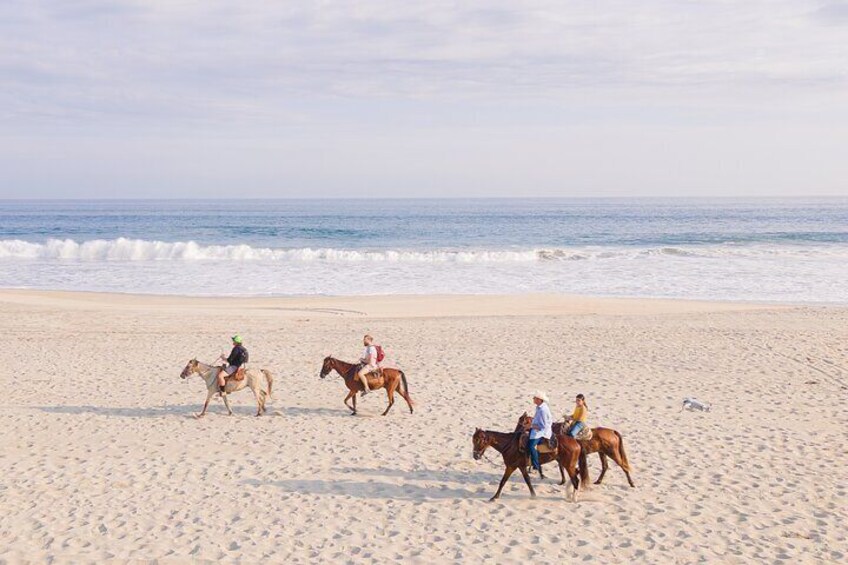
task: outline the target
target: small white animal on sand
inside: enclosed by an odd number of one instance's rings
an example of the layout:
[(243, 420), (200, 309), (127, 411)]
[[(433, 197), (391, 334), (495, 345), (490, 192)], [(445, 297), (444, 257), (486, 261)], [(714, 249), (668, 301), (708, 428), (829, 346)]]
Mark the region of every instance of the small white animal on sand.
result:
[(694, 398), (685, 398), (683, 401), (683, 405), (682, 409), (693, 411), (694, 410), (708, 412), (711, 410), (711, 404)]

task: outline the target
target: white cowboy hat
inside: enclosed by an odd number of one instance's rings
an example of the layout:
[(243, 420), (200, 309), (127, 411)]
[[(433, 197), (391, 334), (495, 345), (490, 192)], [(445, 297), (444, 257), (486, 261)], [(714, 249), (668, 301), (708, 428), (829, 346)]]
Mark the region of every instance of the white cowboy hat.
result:
[(538, 398), (544, 401), (544, 402), (548, 402), (548, 399), (545, 393), (537, 390), (537, 391), (533, 393), (533, 398)]

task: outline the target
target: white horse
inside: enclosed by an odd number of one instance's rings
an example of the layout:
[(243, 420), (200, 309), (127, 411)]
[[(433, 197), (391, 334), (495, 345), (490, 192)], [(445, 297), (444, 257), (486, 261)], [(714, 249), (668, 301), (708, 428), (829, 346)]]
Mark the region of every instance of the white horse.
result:
[[(245, 378), (240, 381), (229, 379), (226, 382), (224, 393), (222, 397), (229, 414), (234, 415), (228, 401), (228, 395), (248, 387), (253, 391), (257, 404), (257, 417), (266, 411), (265, 405), (267, 400), (271, 398), (273, 379), (271, 372), (265, 369), (258, 369), (248, 368), (245, 372)], [(191, 359), (184, 368), (180, 376), (182, 380), (196, 373), (204, 380), (207, 387), (207, 396), (201, 413), (197, 414), (198, 419), (206, 414), (209, 403), (212, 397), (219, 392), (217, 381), (218, 374), (223, 368), (200, 362), (196, 359)], [(267, 392), (262, 383), (263, 374), (267, 383)]]

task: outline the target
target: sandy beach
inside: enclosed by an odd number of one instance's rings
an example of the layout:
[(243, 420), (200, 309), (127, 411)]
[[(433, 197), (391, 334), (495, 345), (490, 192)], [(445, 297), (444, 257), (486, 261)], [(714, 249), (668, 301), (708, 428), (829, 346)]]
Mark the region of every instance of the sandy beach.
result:
[[(848, 308), (531, 295), (506, 297), (190, 298), (2, 290), (0, 296), (1, 367), (5, 394), (0, 413), (0, 563), (205, 562), (534, 562), (775, 563), (838, 562), (848, 556)], [(531, 391), (545, 389), (556, 418), (572, 408), (575, 393), (585, 393), (591, 409), (590, 423), (620, 430), (634, 471), (634, 490), (614, 465), (601, 485), (582, 492), (578, 503), (567, 502), (553, 465), (532, 500), (520, 476), (513, 476), (500, 501), (489, 503), (502, 472), (498, 454), (490, 450), (481, 462), (471, 459), (471, 436), (477, 427), (508, 432), (522, 411), (532, 411)], [(219, 401), (204, 420), (195, 419), (206, 393), (199, 378), (179, 379), (182, 368), (192, 356), (208, 362), (229, 348), (228, 335), (242, 334), (253, 364), (275, 373), (274, 398), (267, 416), (255, 419), (253, 397), (248, 390), (232, 396), (236, 416), (228, 417)], [(381, 390), (360, 401), (360, 415), (352, 417), (342, 403), (346, 391), (339, 377), (318, 378), (322, 357), (357, 358), (364, 332), (372, 333), (406, 374), (417, 411), (410, 415), (402, 401), (384, 418), (385, 395)], [(713, 403), (710, 413), (681, 411), (685, 396)], [(591, 475), (598, 476), (598, 458), (591, 456)]]

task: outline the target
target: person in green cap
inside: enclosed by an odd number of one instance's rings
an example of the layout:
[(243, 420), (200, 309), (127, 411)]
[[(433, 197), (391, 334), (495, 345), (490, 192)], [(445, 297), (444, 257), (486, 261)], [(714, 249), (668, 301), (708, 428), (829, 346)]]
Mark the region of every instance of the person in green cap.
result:
[(226, 377), (234, 375), (239, 368), (247, 363), (249, 358), (248, 352), (243, 345), (241, 336), (237, 334), (231, 337), (233, 348), (228, 357), (223, 352), (219, 358), (225, 361), (222, 369), (218, 374), (219, 393), (224, 394), (225, 382)]

